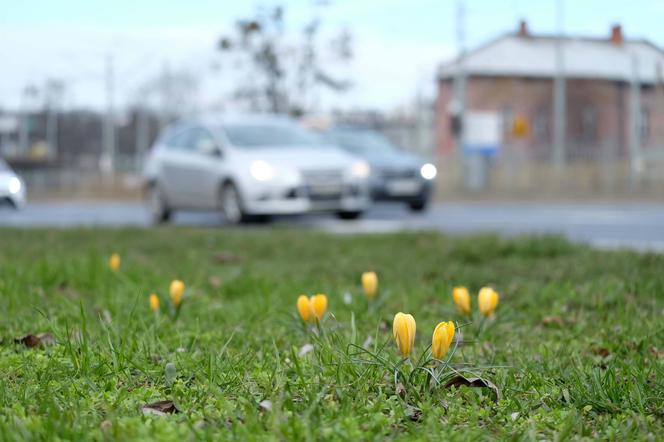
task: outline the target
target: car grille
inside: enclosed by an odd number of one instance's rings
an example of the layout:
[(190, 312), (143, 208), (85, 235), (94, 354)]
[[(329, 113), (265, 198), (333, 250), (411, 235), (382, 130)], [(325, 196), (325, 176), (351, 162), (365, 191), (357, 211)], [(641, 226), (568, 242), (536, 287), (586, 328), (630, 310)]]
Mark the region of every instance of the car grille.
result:
[(418, 171), (414, 169), (382, 169), (379, 174), (384, 178), (389, 178), (387, 179), (396, 178), (416, 178), (418, 174)]
[(331, 169), (325, 169), (321, 170), (310, 170), (302, 172), (304, 183), (311, 200), (320, 201), (326, 201), (341, 199), (344, 190), (343, 183), (343, 175), (341, 170)]

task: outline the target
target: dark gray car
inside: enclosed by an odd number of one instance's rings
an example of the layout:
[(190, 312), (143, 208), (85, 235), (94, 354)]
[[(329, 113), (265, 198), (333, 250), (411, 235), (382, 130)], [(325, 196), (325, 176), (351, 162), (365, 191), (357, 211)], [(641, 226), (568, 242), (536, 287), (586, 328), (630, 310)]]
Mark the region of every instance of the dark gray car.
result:
[(337, 126), (327, 132), (327, 136), (332, 142), (354, 154), (367, 160), (371, 168), (371, 176), (370, 183), (373, 200), (404, 202), (414, 211), (421, 211), (425, 209), (432, 194), (433, 182), (437, 173), (436, 167), (418, 156), (400, 149), (393, 144), (378, 132), (361, 127), (343, 126)]

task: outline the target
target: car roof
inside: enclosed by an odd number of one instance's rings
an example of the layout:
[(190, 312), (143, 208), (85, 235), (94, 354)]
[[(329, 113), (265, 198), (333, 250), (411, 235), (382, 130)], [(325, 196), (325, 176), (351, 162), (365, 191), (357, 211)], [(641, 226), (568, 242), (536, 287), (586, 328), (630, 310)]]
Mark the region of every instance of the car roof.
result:
[(293, 119), (286, 115), (262, 113), (249, 113), (245, 114), (211, 114), (203, 115), (193, 122), (207, 126), (216, 127), (226, 124), (232, 125), (251, 124), (292, 124), (296, 122)]

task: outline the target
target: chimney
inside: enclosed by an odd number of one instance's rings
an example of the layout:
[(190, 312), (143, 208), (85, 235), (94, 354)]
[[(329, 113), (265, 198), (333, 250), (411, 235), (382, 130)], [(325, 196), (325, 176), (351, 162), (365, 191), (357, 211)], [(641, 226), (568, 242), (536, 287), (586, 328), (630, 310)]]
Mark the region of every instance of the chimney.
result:
[(529, 37), (530, 35), (528, 30), (527, 23), (524, 19), (519, 22), (519, 26), (517, 35), (520, 37)]
[(624, 41), (624, 37), (622, 32), (622, 28), (620, 24), (616, 24), (612, 26), (611, 31), (610, 39), (611, 43), (618, 45), (620, 45), (625, 42)]

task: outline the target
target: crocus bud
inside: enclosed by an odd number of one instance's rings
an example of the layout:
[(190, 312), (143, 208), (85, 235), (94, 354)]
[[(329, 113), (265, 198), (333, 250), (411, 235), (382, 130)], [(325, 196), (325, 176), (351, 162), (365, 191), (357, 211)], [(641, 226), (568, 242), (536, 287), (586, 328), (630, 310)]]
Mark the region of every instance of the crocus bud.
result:
[(149, 302), (150, 308), (153, 312), (157, 312), (159, 309), (160, 303), (159, 299), (157, 295), (153, 293), (149, 295)]
[(303, 321), (307, 322), (313, 317), (313, 312), (309, 298), (305, 295), (300, 295), (297, 300), (297, 309)]
[(180, 280), (173, 280), (170, 285), (170, 289), (169, 289), (171, 300), (174, 306), (179, 306), (181, 302), (184, 293), (185, 287), (184, 283)]
[(362, 275), (362, 284), (365, 294), (367, 298), (372, 299), (376, 294), (378, 286), (378, 278), (376, 272), (364, 272)]
[(466, 287), (461, 286), (459, 287), (454, 287), (452, 291), (454, 301), (458, 308), (461, 313), (466, 314), (470, 314), (471, 310), (471, 301), (469, 293)]
[(496, 308), (499, 300), (499, 295), (493, 288), (489, 287), (484, 287), (479, 291), (478, 298), (478, 304), (481, 314), (487, 317), (491, 316)]
[(121, 263), (121, 259), (119, 255), (120, 254), (114, 253), (109, 257), (109, 259), (108, 263), (111, 270), (115, 271), (119, 270)]
[(412, 315), (400, 312), (395, 315), (393, 323), (393, 333), (398, 349), (402, 356), (406, 357), (410, 355), (414, 345), (416, 330), (416, 323)]
[(442, 359), (447, 353), (455, 333), (455, 327), (452, 321), (440, 322), (434, 330), (432, 338), (432, 345), (431, 349), (433, 357), (436, 359)]
[(327, 302), (328, 304), (327, 296), (323, 294), (316, 294), (310, 298), (310, 302), (312, 310), (317, 319), (320, 321), (323, 317), (327, 309)]

